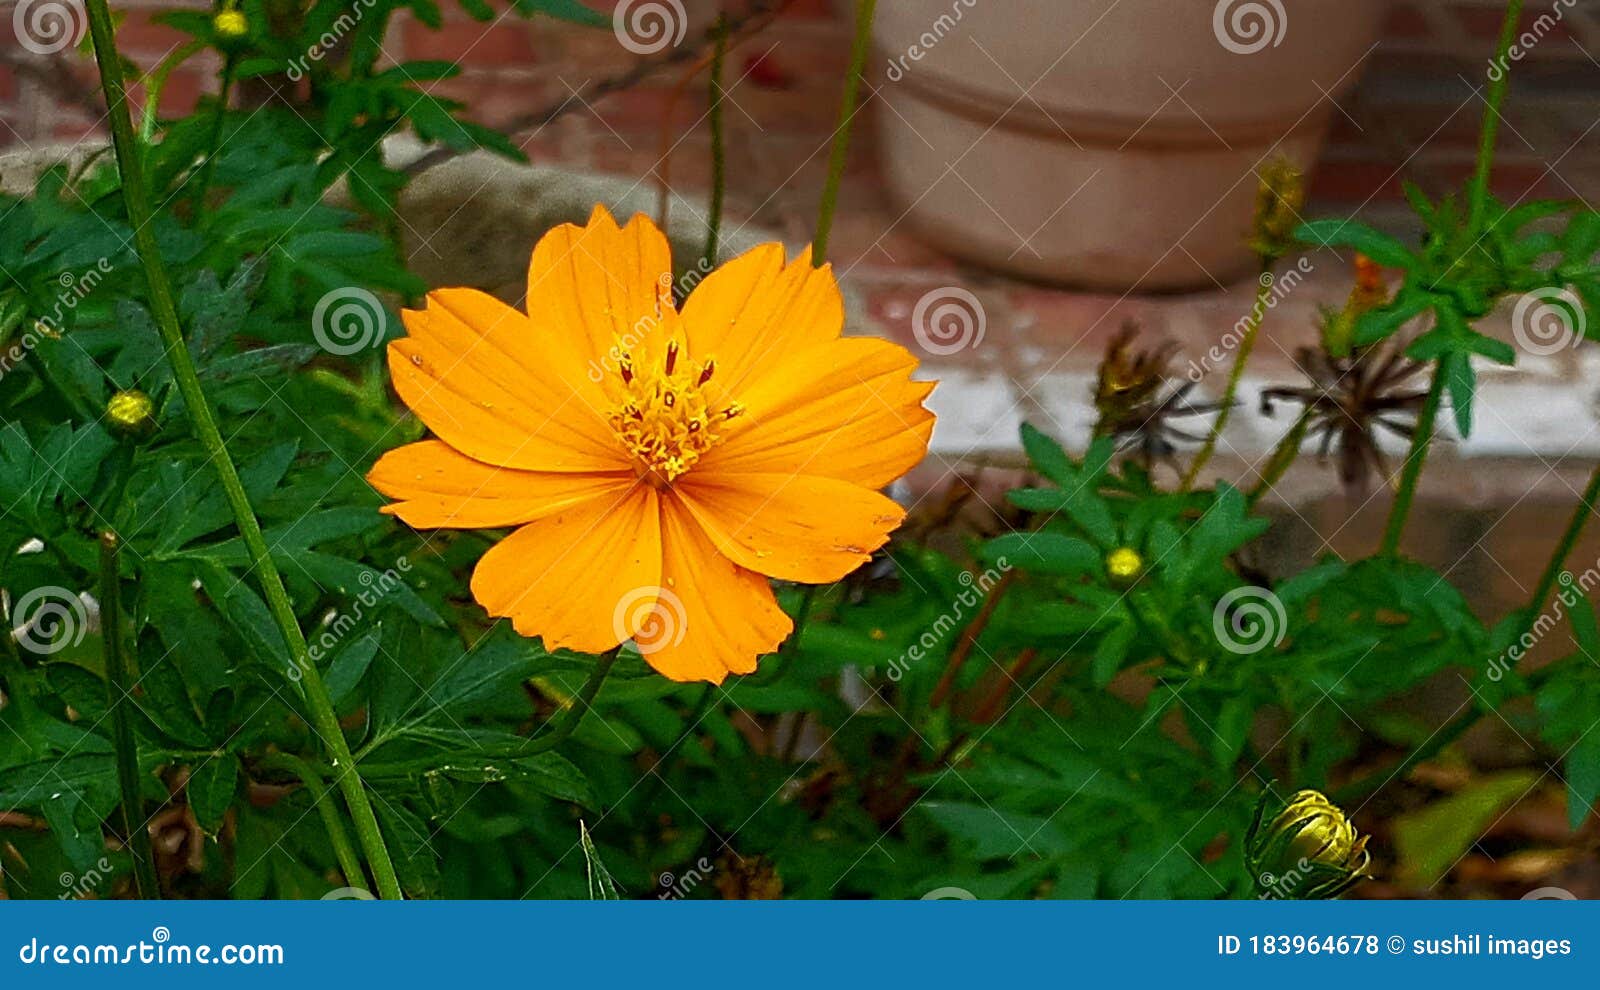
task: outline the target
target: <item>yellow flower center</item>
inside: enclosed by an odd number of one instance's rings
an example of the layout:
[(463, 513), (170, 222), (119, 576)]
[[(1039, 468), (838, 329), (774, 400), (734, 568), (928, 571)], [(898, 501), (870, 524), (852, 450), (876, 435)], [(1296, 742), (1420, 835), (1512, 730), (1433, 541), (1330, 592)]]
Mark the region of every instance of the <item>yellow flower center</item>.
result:
[(699, 459), (722, 439), (720, 428), (743, 411), (738, 402), (713, 410), (706, 388), (715, 373), (714, 359), (695, 366), (680, 360), (677, 342), (668, 342), (660, 365), (636, 364), (631, 352), (620, 358), (619, 371), (624, 388), (622, 401), (610, 411), (610, 424), (633, 458), (639, 475), (657, 488), (664, 488), (695, 465)]

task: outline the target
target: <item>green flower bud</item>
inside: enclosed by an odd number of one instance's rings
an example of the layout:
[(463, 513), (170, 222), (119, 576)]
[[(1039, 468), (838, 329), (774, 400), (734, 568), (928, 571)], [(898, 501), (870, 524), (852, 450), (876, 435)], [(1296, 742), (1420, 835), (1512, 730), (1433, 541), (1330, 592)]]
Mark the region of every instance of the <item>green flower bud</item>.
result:
[[(1317, 790), (1301, 790), (1283, 803), (1269, 790), (1258, 805), (1254, 822), (1246, 838), (1244, 854), (1263, 897), (1303, 900), (1328, 899), (1338, 896), (1366, 875), (1371, 857), (1366, 848), (1368, 837), (1358, 833), (1343, 811)], [(1265, 815), (1270, 805), (1277, 808), (1270, 818)]]

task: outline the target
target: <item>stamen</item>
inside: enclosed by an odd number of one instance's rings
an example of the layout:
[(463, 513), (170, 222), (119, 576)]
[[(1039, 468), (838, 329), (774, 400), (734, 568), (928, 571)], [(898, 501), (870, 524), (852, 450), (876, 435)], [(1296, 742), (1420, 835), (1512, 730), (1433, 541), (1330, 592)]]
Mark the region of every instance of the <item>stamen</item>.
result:
[(696, 384), (699, 386), (705, 385), (713, 376), (715, 369), (715, 363), (714, 359), (708, 359), (705, 363)]
[(671, 376), (674, 372), (675, 367), (678, 354), (678, 346), (676, 341), (669, 341), (666, 348), (665, 369), (666, 375)]

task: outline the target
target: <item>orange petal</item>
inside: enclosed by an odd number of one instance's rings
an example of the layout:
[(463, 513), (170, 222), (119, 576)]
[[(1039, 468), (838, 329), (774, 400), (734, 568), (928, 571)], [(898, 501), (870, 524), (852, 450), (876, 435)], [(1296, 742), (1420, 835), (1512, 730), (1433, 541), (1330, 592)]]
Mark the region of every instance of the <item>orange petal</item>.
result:
[(586, 225), (563, 224), (547, 232), (537, 243), (530, 262), (527, 311), (539, 330), (563, 335), (581, 355), (589, 381), (609, 381), (616, 377), (619, 357), (677, 321), (672, 299), (672, 270), (668, 240), (648, 217), (638, 213), (621, 229), (604, 206), (596, 205)]
[(906, 513), (899, 505), (875, 491), (835, 479), (808, 475), (762, 474), (728, 474), (695, 470), (678, 481), (674, 490), (721, 551), (742, 566), (773, 577), (810, 583), (835, 582), (868, 560), (872, 551), (883, 545)]
[(540, 341), (525, 315), (476, 290), (454, 289), (430, 293), (426, 310), (402, 312), (410, 335), (389, 346), (389, 365), (397, 393), (434, 433), (464, 454), (491, 464), (531, 470), (574, 472), (626, 469), (628, 460), (602, 412), (603, 397), (590, 381), (575, 382), (558, 373), (560, 347), (551, 341)]
[(608, 475), (532, 472), (492, 466), (465, 456), (439, 440), (427, 440), (390, 450), (379, 459), (366, 478), (382, 494), (400, 501), (382, 508), (416, 528), (479, 528), (517, 525), (547, 516), (575, 504), (605, 496), (618, 497), (637, 480), (632, 471)]
[(630, 638), (650, 613), (663, 565), (658, 495), (651, 487), (639, 483), (620, 495), (607, 495), (570, 506), (523, 526), (488, 551), (476, 566), (470, 585), (474, 596), (492, 616), (509, 617), (520, 635), (542, 637), (548, 649), (567, 647), (582, 652), (603, 652)]
[(792, 622), (777, 604), (768, 579), (739, 566), (723, 555), (685, 510), (669, 496), (661, 504), (664, 550), (662, 586), (653, 617), (633, 638), (650, 666), (672, 680), (721, 682), (728, 673), (744, 674), (755, 671), (758, 657), (775, 650), (794, 628)]
[(880, 488), (909, 471), (925, 457), (934, 417), (922, 404), (934, 384), (909, 379), (917, 360), (900, 345), (873, 338), (843, 338), (810, 348), (786, 361), (781, 375), (765, 375), (754, 386), (737, 394), (747, 411), (727, 425), (724, 442), (702, 458), (701, 470), (709, 472), (807, 474), (840, 479), (870, 488)]
[(839, 337), (844, 323), (843, 301), (829, 264), (813, 269), (808, 248), (794, 262), (785, 264), (785, 248), (779, 243), (762, 244), (714, 270), (693, 290), (682, 309), (682, 318), (694, 360), (716, 359), (718, 382), (725, 388), (736, 389), (753, 385), (759, 376), (788, 374), (783, 367), (786, 356)]

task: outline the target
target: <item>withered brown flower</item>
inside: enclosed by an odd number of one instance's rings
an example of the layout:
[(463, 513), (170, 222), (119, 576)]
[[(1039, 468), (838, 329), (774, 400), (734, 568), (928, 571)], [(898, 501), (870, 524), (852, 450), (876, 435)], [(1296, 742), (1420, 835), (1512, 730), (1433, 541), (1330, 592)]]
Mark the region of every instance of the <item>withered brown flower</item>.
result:
[(1178, 441), (1203, 442), (1205, 437), (1177, 427), (1176, 420), (1215, 413), (1220, 407), (1219, 403), (1190, 402), (1189, 397), (1196, 383), (1191, 381), (1174, 386), (1169, 366), (1178, 346), (1167, 340), (1152, 348), (1138, 348), (1135, 343), (1141, 329), (1134, 322), (1127, 322), (1109, 344), (1099, 367), (1094, 402), (1098, 416), (1094, 435), (1114, 437), (1120, 449), (1133, 450), (1147, 467), (1158, 461), (1173, 463)]

